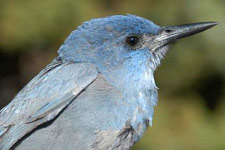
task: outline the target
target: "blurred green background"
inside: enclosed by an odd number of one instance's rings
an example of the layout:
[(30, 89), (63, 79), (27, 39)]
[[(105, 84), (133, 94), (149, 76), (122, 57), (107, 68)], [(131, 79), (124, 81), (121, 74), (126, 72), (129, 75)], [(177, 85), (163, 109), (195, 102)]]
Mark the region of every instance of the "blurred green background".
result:
[(219, 21), (219, 25), (207, 31), (181, 41), (173, 46), (172, 51), (168, 53), (155, 75), (156, 81), (159, 88), (159, 103), (156, 109), (152, 128), (149, 128), (143, 139), (134, 146), (133, 150), (225, 150), (225, 0), (141, 0), (137, 1), (133, 0), (97, 0), (93, 1), (89, 0), (22, 0), (18, 1), (8, 0), (1, 0), (0, 3), (0, 101), (0, 107), (5, 106), (21, 88), (57, 55), (57, 50), (69, 33), (84, 21), (100, 17), (117, 14), (135, 14), (149, 19), (162, 26), (205, 21)]

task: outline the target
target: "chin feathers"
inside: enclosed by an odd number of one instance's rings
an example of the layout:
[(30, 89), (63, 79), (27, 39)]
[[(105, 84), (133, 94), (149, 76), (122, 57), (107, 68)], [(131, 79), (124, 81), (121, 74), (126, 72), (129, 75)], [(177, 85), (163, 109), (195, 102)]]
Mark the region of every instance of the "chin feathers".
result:
[(150, 60), (152, 64), (152, 67), (155, 69), (159, 66), (162, 59), (163, 59), (167, 52), (169, 48), (169, 46), (164, 46), (160, 48), (155, 50), (155, 51), (152, 52), (152, 56)]

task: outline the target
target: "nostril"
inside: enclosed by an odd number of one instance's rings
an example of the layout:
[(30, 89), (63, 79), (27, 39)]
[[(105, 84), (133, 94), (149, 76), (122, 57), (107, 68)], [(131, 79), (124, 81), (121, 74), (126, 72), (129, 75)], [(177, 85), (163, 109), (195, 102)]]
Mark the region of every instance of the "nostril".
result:
[(166, 33), (170, 33), (174, 31), (170, 29), (166, 29), (165, 31)]

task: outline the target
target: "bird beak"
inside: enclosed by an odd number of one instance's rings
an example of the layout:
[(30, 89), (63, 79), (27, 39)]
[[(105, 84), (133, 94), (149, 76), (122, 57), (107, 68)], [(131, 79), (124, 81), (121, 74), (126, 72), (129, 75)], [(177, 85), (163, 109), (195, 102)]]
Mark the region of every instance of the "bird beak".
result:
[(158, 44), (157, 45), (161, 47), (168, 44), (173, 42), (179, 39), (193, 35), (208, 29), (218, 24), (219, 23), (213, 22), (204, 22), (200, 23), (197, 23), (181, 25), (171, 26), (165, 27), (161, 27), (161, 30), (159, 34), (157, 36), (156, 34), (155, 40)]

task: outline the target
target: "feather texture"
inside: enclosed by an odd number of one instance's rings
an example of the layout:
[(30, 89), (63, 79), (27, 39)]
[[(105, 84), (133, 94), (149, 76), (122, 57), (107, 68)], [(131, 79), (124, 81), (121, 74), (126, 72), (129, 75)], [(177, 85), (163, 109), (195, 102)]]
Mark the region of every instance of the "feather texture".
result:
[(78, 95), (90, 84), (94, 81), (97, 76), (98, 72), (96, 68), (93, 64), (83, 63), (64, 63), (55, 60), (49, 65), (32, 80), (30, 81), (12, 101), (11, 103), (1, 110), (0, 115), (0, 127), (1, 131), (0, 142), (0, 148), (3, 150), (7, 150), (21, 138), (28, 133), (38, 126), (48, 121), (53, 119)]

